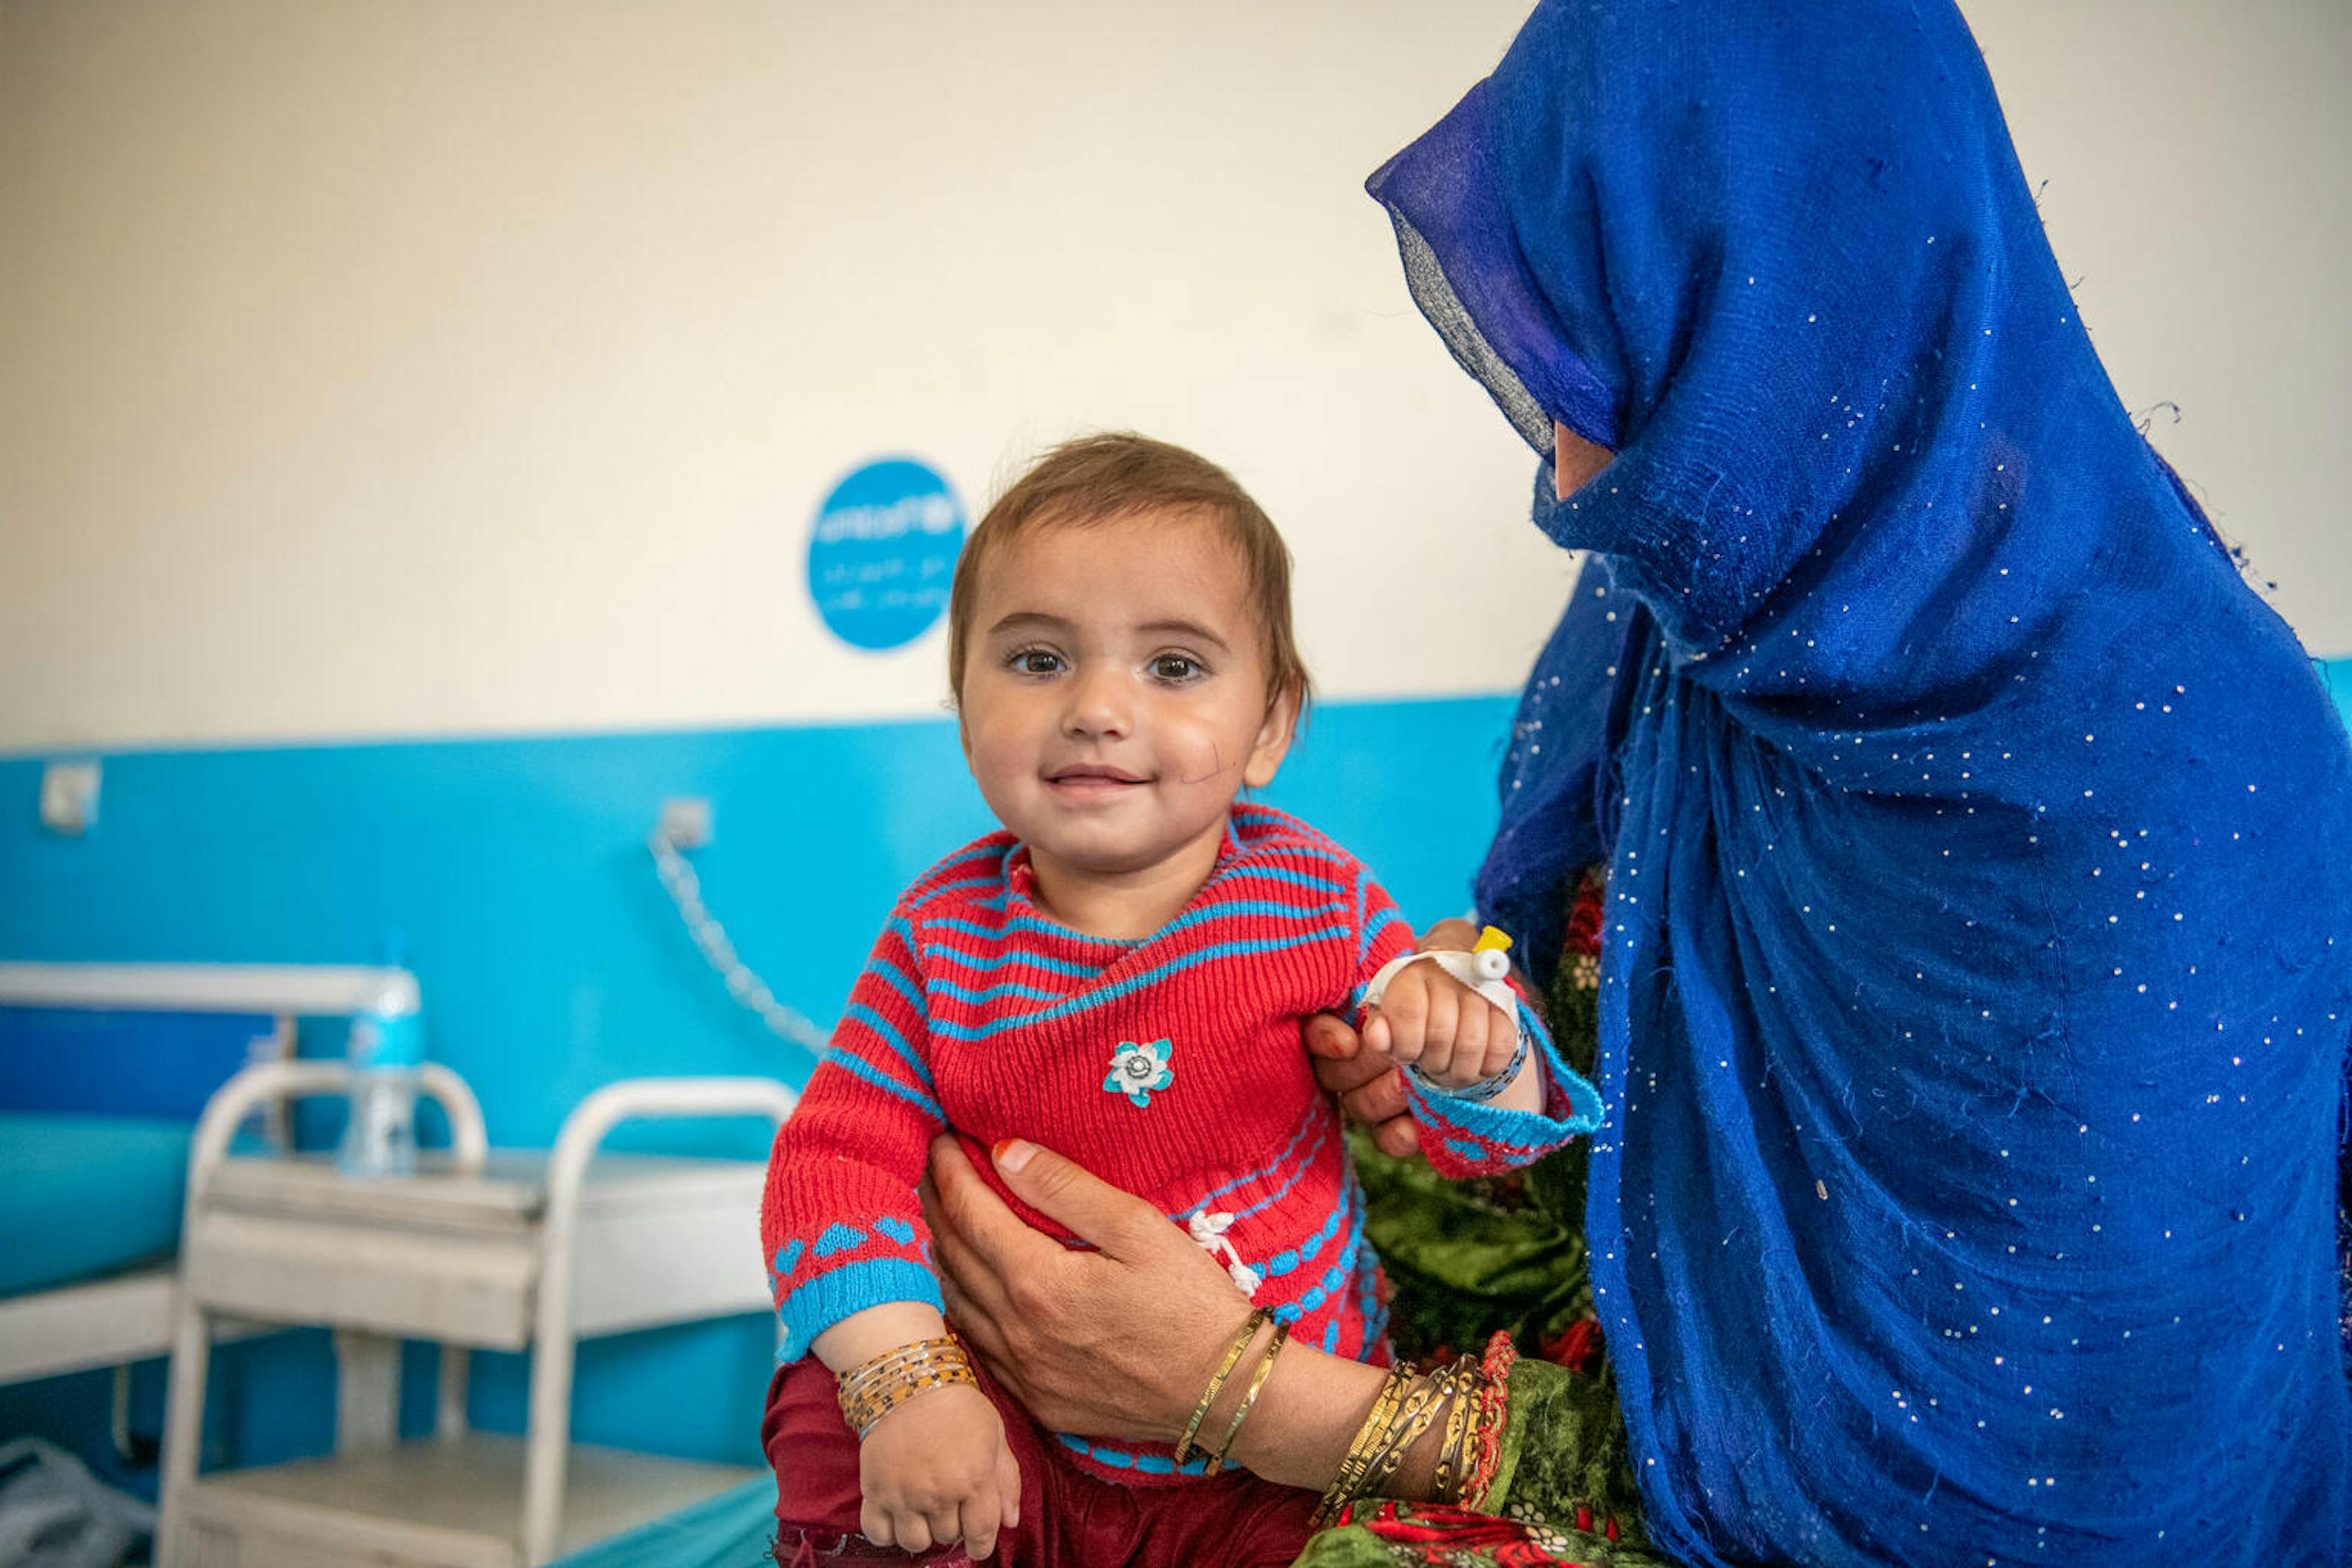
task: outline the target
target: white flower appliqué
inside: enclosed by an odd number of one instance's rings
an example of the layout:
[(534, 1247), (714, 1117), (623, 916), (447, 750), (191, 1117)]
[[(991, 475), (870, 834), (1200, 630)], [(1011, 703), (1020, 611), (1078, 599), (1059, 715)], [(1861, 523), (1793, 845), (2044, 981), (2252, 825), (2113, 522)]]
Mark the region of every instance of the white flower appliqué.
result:
[(1165, 1038), (1140, 1045), (1122, 1041), (1115, 1047), (1110, 1067), (1102, 1086), (1107, 1092), (1123, 1094), (1135, 1107), (1149, 1107), (1150, 1091), (1170, 1088), (1173, 1079), (1172, 1069), (1168, 1064), (1171, 1052), (1171, 1041)]

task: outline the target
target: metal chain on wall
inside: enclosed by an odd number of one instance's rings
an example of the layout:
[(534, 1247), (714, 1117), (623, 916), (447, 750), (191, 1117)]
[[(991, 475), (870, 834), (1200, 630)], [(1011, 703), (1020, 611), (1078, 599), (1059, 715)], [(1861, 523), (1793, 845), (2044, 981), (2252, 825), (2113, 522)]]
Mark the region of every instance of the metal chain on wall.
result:
[(821, 1056), (828, 1047), (829, 1034), (801, 1013), (778, 1000), (771, 987), (740, 959), (721, 924), (711, 916), (701, 897), (698, 875), (664, 828), (656, 827), (646, 842), (658, 876), (694, 941), (712, 970), (721, 977), (730, 996), (753, 1014), (776, 1036)]

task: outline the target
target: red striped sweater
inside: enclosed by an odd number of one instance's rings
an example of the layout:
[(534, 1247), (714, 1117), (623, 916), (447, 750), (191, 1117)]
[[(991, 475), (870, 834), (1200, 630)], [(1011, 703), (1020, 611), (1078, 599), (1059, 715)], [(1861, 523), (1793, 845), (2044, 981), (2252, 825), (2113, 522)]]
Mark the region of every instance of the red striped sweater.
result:
[[(950, 1126), (992, 1181), (989, 1147), (1016, 1135), (1061, 1152), (1183, 1223), (1200, 1213), (1258, 1283), (1254, 1294), (1310, 1345), (1385, 1363), (1383, 1292), (1332, 1101), (1318, 1090), (1300, 1040), (1300, 1021), (1319, 1010), (1356, 1012), (1368, 979), (1413, 941), (1391, 900), (1352, 857), (1293, 817), (1247, 804), (1237, 808), (1212, 877), (1174, 921), (1141, 942), (1086, 937), (1039, 912), (1026, 848), (1001, 831), (948, 857), (902, 895), (854, 990), (827, 1054), (773, 1149), (762, 1228), (789, 1361), (850, 1313), (887, 1301), (940, 1302), (915, 1189), (932, 1135)], [(1412, 1097), (1433, 1164), (1456, 1176), (1519, 1166), (1598, 1124), (1598, 1098), (1558, 1061), (1533, 1015), (1521, 1005), (1553, 1085), (1548, 1114), (1515, 1112), (1416, 1090)], [(1173, 1476), (1170, 1454), (1062, 1438), (1091, 1468), (1132, 1479)], [(1050, 1234), (1065, 1233), (1014, 1201), (1016, 1212)]]

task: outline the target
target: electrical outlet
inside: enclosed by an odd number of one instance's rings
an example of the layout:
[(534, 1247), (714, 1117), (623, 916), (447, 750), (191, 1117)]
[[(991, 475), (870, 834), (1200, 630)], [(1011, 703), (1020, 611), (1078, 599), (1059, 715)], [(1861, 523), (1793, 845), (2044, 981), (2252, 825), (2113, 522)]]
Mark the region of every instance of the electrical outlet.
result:
[(40, 825), (54, 834), (68, 837), (82, 837), (95, 827), (98, 819), (102, 765), (96, 760), (67, 762), (54, 761), (47, 764), (42, 778), (38, 805)]
[(674, 797), (661, 802), (658, 819), (659, 829), (676, 849), (685, 851), (701, 848), (710, 843), (714, 835), (711, 804), (708, 797)]

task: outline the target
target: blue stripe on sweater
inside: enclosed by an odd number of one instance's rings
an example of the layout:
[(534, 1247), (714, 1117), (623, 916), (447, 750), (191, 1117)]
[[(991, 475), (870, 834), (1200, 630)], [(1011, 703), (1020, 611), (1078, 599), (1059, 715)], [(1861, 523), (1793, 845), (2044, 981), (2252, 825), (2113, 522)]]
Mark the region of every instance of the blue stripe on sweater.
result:
[[(1229, 899), (1181, 914), (1146, 941), (1156, 942), (1223, 919), (1258, 917), (1294, 921), (1344, 920), (1344, 907), (1338, 903), (1303, 905), (1262, 900)], [(955, 943), (934, 941), (930, 951), (971, 969), (986, 969), (1027, 963), (1046, 971), (1078, 979), (1094, 979), (1101, 971), (1023, 949), (990, 954), (972, 952)], [(1019, 931), (1063, 937), (1081, 935), (1047, 921), (1023, 915), (993, 927), (973, 921), (950, 919), (929, 921), (926, 929), (933, 933), (950, 931), (997, 942)], [(1119, 949), (1105, 960), (1108, 963), (1142, 943), (1082, 937)], [(1340, 928), (1328, 923), (1319, 929), (1335, 935)]]
[(1297, 1301), (1278, 1306), (1273, 1310), (1273, 1315), (1277, 1321), (1294, 1325), (1307, 1314), (1323, 1310), (1342, 1289), (1353, 1270), (1356, 1258), (1362, 1245), (1361, 1226), (1351, 1224), (1345, 1239), (1334, 1261), (1316, 1285), (1301, 1295)]
[(860, 1022), (889, 1047), (911, 1071), (913, 1083), (927, 1091), (934, 1089), (935, 1084), (928, 1065), (921, 1054), (893, 1023), (866, 1004), (854, 1001), (845, 1008), (844, 1022)]
[(915, 907), (919, 908), (948, 894), (1000, 886), (1003, 879), (1001, 872), (982, 876), (944, 882), (927, 889)]
[(835, 1066), (866, 1082), (909, 1103), (936, 1123), (944, 1126), (945, 1121), (942, 1110), (929, 1095), (902, 1083), (886, 1074), (875, 1064), (853, 1052), (836, 1047), (828, 1050), (825, 1060), (828, 1065)]
[(1204, 1475), (1208, 1459), (1200, 1455), (1179, 1465), (1170, 1456), (1140, 1453), (1101, 1441), (1091, 1440), (1068, 1434), (1055, 1433), (1054, 1437), (1066, 1447), (1108, 1468), (1164, 1475), (1172, 1474)]
[(1360, 970), (1367, 963), (1370, 949), (1370, 932), (1365, 929), (1365, 917), (1369, 903), (1370, 868), (1359, 867), (1353, 892), (1354, 923), (1360, 934), (1357, 960)]
[(1284, 1278), (1317, 1258), (1326, 1245), (1345, 1226), (1350, 1237), (1343, 1251), (1350, 1261), (1360, 1233), (1350, 1191), (1343, 1188), (1339, 1204), (1328, 1216), (1319, 1230), (1297, 1247), (1287, 1248), (1267, 1259), (1259, 1273), (1267, 1281)]
[(1359, 959), (1360, 965), (1368, 962), (1378, 937), (1392, 926), (1403, 927), (1409, 942), (1413, 934), (1399, 912), (1392, 908), (1384, 910), (1372, 917), (1361, 934)]
[(1328, 878), (1318, 877), (1286, 867), (1249, 863), (1231, 865), (1217, 875), (1220, 882), (1253, 879), (1263, 879), (1309, 888), (1343, 900), (1349, 890), (1346, 883)]
[[(1092, 979), (1100, 973), (1100, 969), (1017, 949), (991, 953), (973, 952), (949, 942), (934, 942), (930, 949), (932, 955), (945, 957), (964, 967), (976, 970), (990, 970), (1014, 964), (1030, 965), (1045, 971), (1080, 979)], [(996, 937), (998, 932), (968, 921), (941, 921), (933, 924), (933, 931), (951, 930), (988, 938)], [(1105, 963), (1115, 961), (1120, 954), (1113, 953), (1106, 957)]]
[[(1166, 1216), (1172, 1222), (1179, 1222), (1239, 1188), (1270, 1177), (1280, 1170), (1308, 1134), (1319, 1129), (1328, 1129), (1328, 1120), (1320, 1116), (1313, 1116), (1303, 1121), (1287, 1144), (1268, 1165), (1229, 1182), (1213, 1190), (1181, 1210), (1168, 1213)], [(1322, 1147), (1319, 1139), (1315, 1149), (1309, 1152), (1309, 1158)]]
[(982, 1040), (1004, 1032), (1094, 1010), (1174, 974), (1224, 957), (1244, 956), (1297, 949), (1322, 939), (1325, 933), (1311, 931), (1279, 938), (1240, 940), (1210, 945), (1038, 1012), (999, 1018), (977, 1026), (940, 1019), (930, 1020), (931, 1032), (938, 1037), (965, 1041)]
[[(1251, 1217), (1285, 1198), (1308, 1171), (1323, 1148), (1323, 1140), (1319, 1139), (1276, 1189), (1235, 1215), (1236, 1220)], [(1328, 1133), (1332, 1123), (1318, 1117), (1318, 1123)]]
[(1051, 1002), (1064, 995), (1063, 992), (1045, 989), (1017, 982), (1004, 982), (976, 989), (966, 987), (943, 978), (932, 982), (933, 993), (973, 1005), (985, 1005), (1004, 997), (1015, 997), (1026, 1000)]
[[(1345, 907), (1338, 902), (1302, 905), (1259, 900), (1231, 899), (1221, 900), (1177, 917), (1155, 934), (1154, 941), (1230, 916), (1257, 916), (1293, 921), (1313, 920), (1335, 922), (1345, 921)], [(1344, 929), (1341, 924), (1332, 923), (1321, 928), (1335, 935)]]
[(900, 970), (894, 963), (877, 955), (869, 960), (866, 972), (877, 976), (894, 990), (919, 1014), (925, 1010), (920, 990), (914, 980)]
[(1015, 915), (992, 924), (944, 916), (926, 922), (927, 931), (952, 931), (978, 936), (993, 941), (1015, 932), (1031, 932), (1114, 950), (1105, 957), (1107, 963), (1139, 944), (1133, 940), (1093, 936), (1034, 915)]

